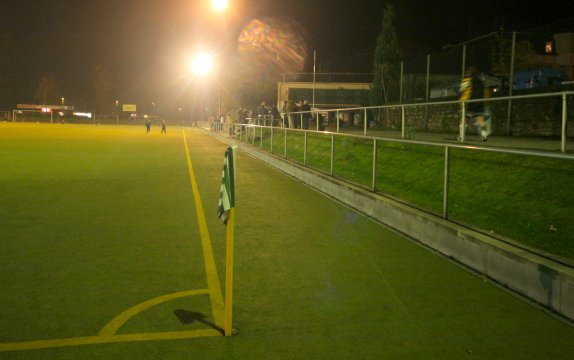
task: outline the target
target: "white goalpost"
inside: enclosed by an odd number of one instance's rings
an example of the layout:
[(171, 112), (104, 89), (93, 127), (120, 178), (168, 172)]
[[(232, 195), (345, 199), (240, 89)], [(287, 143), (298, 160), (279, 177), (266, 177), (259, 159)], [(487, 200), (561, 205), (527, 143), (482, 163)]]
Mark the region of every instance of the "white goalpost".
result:
[(40, 110), (35, 110), (19, 109), (12, 111), (12, 122), (24, 122), (47, 123), (53, 123), (53, 113), (44, 112)]

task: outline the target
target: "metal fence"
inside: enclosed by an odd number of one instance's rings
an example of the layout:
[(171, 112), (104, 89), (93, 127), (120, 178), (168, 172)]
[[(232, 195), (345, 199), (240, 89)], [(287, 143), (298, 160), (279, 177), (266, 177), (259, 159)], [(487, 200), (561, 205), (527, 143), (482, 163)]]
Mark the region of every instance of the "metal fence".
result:
[[(574, 193), (569, 182), (574, 174), (574, 156), (557, 152), (530, 151), (517, 149), (470, 146), (463, 144), (413, 140), (408, 139), (403, 127), (403, 138), (384, 138), (366, 135), (243, 124), (228, 125), (221, 123), (213, 123), (211, 131), (219, 132), (249, 145), (299, 163), (306, 167), (349, 182), (374, 192), (383, 194), (454, 221), (488, 232), (488, 224), (482, 224), (478, 211), (472, 215), (465, 214), (473, 205), (460, 201), (461, 187), (471, 188), (481, 183), (480, 176), (491, 170), (474, 171), (475, 166), (503, 166), (491, 171), (501, 172), (501, 178), (506, 176), (507, 166), (516, 166), (516, 178), (534, 170), (533, 179), (549, 177), (550, 181), (558, 181), (553, 187), (562, 187), (562, 197), (574, 200)], [(493, 207), (512, 206), (513, 199), (507, 194), (498, 194), (495, 182), (488, 191), (499, 195), (486, 194)], [(537, 192), (527, 207), (536, 208), (538, 203), (551, 203), (555, 199), (546, 194), (546, 188)], [(423, 173), (410, 171), (407, 164), (400, 164), (402, 158), (400, 154), (408, 154), (410, 161), (419, 161), (425, 164)], [(508, 209), (497, 217), (511, 219), (517, 223), (529, 224), (531, 219), (521, 219)], [(507, 225), (512, 229), (506, 232), (506, 226), (496, 229), (496, 233), (504, 237), (515, 238), (520, 236), (513, 233), (514, 225)], [(559, 208), (561, 214), (574, 213), (574, 202), (569, 209)], [(410, 185), (424, 189), (416, 194), (409, 194)], [(530, 164), (528, 158), (539, 159), (544, 165)], [(539, 181), (530, 185), (530, 191), (538, 186), (548, 186)], [(455, 191), (455, 206), (451, 205), (452, 198), (453, 178)], [(547, 231), (540, 231), (539, 237), (554, 236)], [(469, 153), (480, 159), (470, 160), (466, 158)], [(569, 219), (552, 219), (559, 222), (570, 223)], [(497, 157), (490, 161), (479, 156)], [(486, 201), (477, 195), (476, 202)], [(451, 175), (454, 163), (456, 176)], [(573, 235), (565, 235), (569, 242)], [(465, 171), (460, 164), (466, 164)], [(453, 151), (456, 159), (453, 164)]]
[[(398, 137), (404, 139), (413, 139), (417, 133), (436, 134), (446, 133), (456, 134), (460, 141), (464, 143), (469, 133), (473, 133), (473, 126), (467, 122), (466, 110), (468, 103), (483, 102), (490, 105), (493, 114), (494, 132), (498, 135), (518, 135), (545, 136), (550, 139), (555, 138), (559, 139), (561, 153), (567, 152), (567, 138), (574, 135), (574, 127), (568, 128), (568, 118), (573, 116), (572, 106), (574, 91), (559, 92), (495, 97), (462, 101), (455, 100), (419, 103), (410, 103), (370, 107), (361, 107), (286, 113), (282, 117), (288, 117), (288, 121), (276, 121), (275, 124), (281, 127), (299, 128), (320, 131), (328, 130), (337, 133), (361, 134), (365, 136), (371, 135), (381, 137)], [(513, 116), (510, 122), (506, 120), (506, 114), (511, 107)], [(254, 120), (252, 124), (267, 125)], [(495, 114), (502, 114), (499, 119)], [(308, 124), (307, 129), (303, 124)]]
[[(386, 142), (428, 146), (436, 148), (441, 148), (444, 153), (444, 181), (442, 215), (446, 220), (448, 216), (448, 206), (450, 155), (451, 149), (462, 149), (473, 151), (548, 158), (574, 161), (573, 155), (550, 152), (532, 151), (502, 148), (480, 147), (403, 139), (383, 138), (368, 136), (336, 133), (332, 132), (322, 132), (318, 133), (314, 131), (245, 124), (237, 124), (232, 126), (222, 123), (214, 123), (211, 130), (215, 132), (221, 132), (228, 136), (232, 136), (240, 141), (273, 153), (278, 153), (286, 158), (295, 157), (305, 166), (309, 165), (307, 159), (313, 154), (309, 154), (308, 144), (310, 137), (319, 135), (329, 142), (330, 146), (329, 152), (330, 156), (328, 171), (323, 171), (331, 176), (338, 176), (335, 172), (335, 149), (336, 139), (341, 138), (357, 139), (364, 140), (370, 143), (372, 147), (372, 156), (370, 165), (372, 182), (368, 188), (373, 191), (377, 191), (376, 181), (377, 177), (377, 156), (379, 144)], [(303, 142), (302, 154), (297, 157), (288, 155), (289, 139), (300, 138)], [(277, 148), (274, 138), (282, 137), (281, 148)]]

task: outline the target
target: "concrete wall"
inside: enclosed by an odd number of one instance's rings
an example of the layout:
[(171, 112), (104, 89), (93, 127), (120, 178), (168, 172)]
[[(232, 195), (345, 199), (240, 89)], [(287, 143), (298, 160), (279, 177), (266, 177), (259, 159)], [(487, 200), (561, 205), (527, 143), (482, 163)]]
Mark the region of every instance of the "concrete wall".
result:
[[(315, 171), (277, 156), (238, 142), (237, 144), (241, 150), (302, 181), (308, 185), (375, 219), (388, 226), (491, 278), (518, 293), (562, 315), (570, 320), (574, 320), (574, 269), (526, 251), (496, 239), (395, 201)], [(233, 140), (221, 138), (227, 143)]]

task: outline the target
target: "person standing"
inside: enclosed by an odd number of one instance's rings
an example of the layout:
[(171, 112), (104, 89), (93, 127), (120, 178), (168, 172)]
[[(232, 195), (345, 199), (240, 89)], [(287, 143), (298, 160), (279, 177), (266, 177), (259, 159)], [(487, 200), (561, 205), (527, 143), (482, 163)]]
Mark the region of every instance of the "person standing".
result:
[(237, 111), (236, 112), (236, 119), (237, 123), (241, 124), (244, 123), (244, 111), (242, 107), (239, 107)]
[(309, 123), (311, 115), (310, 110), (311, 112), (311, 108), (306, 99), (304, 99), (302, 103), (301, 110), (302, 111), (307, 112), (302, 114), (302, 129), (308, 129), (309, 127)]
[(164, 118), (162, 121), (161, 133), (166, 134), (166, 123)]
[(293, 113), (298, 111), (298, 107), (293, 100), (289, 100), (287, 103), (286, 108), (288, 114), (289, 112), (289, 127), (293, 128), (297, 128), (297, 118), (298, 114), (293, 114)]
[[(476, 121), (477, 132), (481, 135), (481, 139), (484, 143), (492, 133), (492, 114), (490, 109), (489, 102), (484, 102), (482, 116), (479, 116)], [(483, 94), (483, 99), (488, 99), (490, 96), (490, 90), (488, 87), (484, 87)]]
[[(466, 70), (465, 76), (461, 82), (460, 87), (460, 96), (459, 100), (462, 101), (482, 99), (484, 95), (483, 83), (478, 74), (478, 69), (474, 66), (472, 66)], [(480, 101), (470, 102), (466, 105), (466, 119), (474, 120), (478, 123), (484, 123), (484, 103)], [(461, 121), (458, 140), (462, 141), (465, 130), (465, 124)], [(465, 106), (463, 101), (460, 106)]]
[(275, 103), (272, 107), (271, 113), (272, 117), (272, 123), (271, 121), (272, 127), (275, 122), (276, 121), (281, 122), (281, 116), (279, 112), (278, 108), (276, 104)]
[(287, 112), (288, 112), (287, 107), (288, 102), (289, 101), (285, 100), (282, 107), (281, 111), (283, 115), (283, 126), (284, 128), (288, 128), (289, 126), (289, 118)]
[(257, 112), (258, 118), (262, 118), (266, 115), (268, 115), (269, 111), (268, 112), (267, 106), (265, 101), (262, 101), (260, 105), (257, 110)]
[(146, 128), (146, 133), (150, 133), (151, 131), (151, 121), (148, 116), (149, 115), (144, 115)]

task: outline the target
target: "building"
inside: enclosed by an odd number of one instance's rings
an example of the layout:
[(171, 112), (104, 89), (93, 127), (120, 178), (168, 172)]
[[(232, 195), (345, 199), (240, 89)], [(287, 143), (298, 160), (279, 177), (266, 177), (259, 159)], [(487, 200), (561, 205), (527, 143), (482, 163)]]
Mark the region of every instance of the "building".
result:
[(566, 75), (569, 80), (574, 80), (574, 35), (573, 31), (568, 33), (553, 34), (553, 41), (547, 41), (545, 47), (545, 54), (539, 56), (539, 63), (543, 64), (546, 66), (562, 70)]
[(313, 74), (289, 74), (293, 76), (284, 76), (283, 81), (278, 83), (278, 108), (281, 109), (283, 102), (289, 100), (297, 102), (303, 99), (308, 100), (309, 104), (314, 107), (326, 109), (331, 108), (347, 108), (364, 106), (368, 106), (369, 102), (369, 94), (372, 84), (372, 74), (321, 73), (315, 75), (315, 81), (313, 81)]

